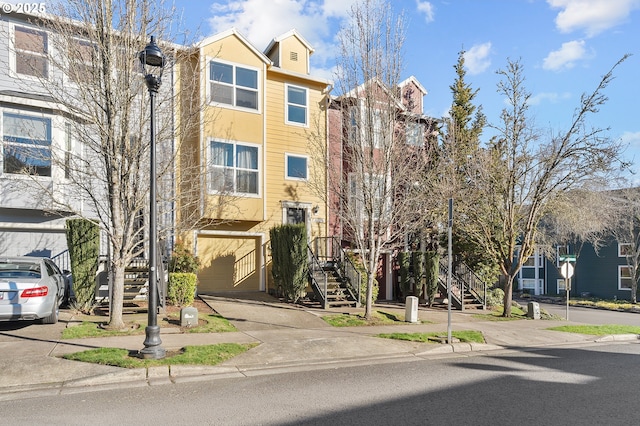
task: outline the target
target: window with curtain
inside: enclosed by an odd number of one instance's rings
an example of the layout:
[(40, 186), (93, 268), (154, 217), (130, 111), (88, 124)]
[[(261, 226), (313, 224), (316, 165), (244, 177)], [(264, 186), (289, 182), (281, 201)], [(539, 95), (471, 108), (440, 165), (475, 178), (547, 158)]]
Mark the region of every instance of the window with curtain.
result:
[(227, 192), (249, 194), (259, 194), (259, 183), (258, 172), (259, 174), (258, 148), (254, 146), (225, 142), (211, 141), (211, 150), (210, 190), (216, 192)]
[(209, 77), (210, 83), (210, 98), (211, 102), (256, 110), (258, 110), (258, 74), (257, 70), (237, 66), (216, 61), (211, 61)]
[(286, 118), (287, 123), (296, 124), (307, 125), (307, 112), (308, 108), (307, 97), (307, 89), (305, 88), (287, 85), (286, 90), (287, 117)]
[(16, 26), (14, 30), (15, 64), (15, 69), (16, 73), (26, 75), (43, 78), (47, 78), (49, 69), (47, 54), (48, 50), (48, 36), (45, 32), (28, 28)]
[(3, 117), (3, 173), (26, 174), (51, 177), (51, 145), (52, 141), (51, 130), (51, 119), (4, 112)]

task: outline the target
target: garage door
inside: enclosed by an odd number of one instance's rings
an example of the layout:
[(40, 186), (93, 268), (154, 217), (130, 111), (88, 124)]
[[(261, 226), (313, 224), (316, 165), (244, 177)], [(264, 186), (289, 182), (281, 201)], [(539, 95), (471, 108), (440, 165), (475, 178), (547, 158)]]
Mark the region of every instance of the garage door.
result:
[(260, 291), (260, 265), (261, 241), (259, 237), (216, 236), (200, 235), (198, 239), (198, 256), (201, 262), (201, 267), (198, 277), (199, 281), (198, 291), (203, 294), (216, 292), (231, 291)]

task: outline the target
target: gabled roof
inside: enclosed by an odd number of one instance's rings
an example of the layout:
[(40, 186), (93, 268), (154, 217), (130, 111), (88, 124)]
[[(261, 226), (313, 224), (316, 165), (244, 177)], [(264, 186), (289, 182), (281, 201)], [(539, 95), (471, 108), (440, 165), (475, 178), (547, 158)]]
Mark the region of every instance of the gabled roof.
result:
[(281, 35), (276, 37), (271, 41), (267, 47), (264, 52), (267, 54), (271, 51), (276, 44), (292, 36), (296, 37), (304, 46), (309, 52), (310, 55), (314, 52), (314, 48), (304, 39), (296, 29), (293, 29)]
[(202, 48), (207, 45), (217, 42), (227, 37), (231, 36), (235, 36), (253, 52), (257, 56), (266, 64), (271, 65), (272, 61), (263, 53), (259, 50), (244, 36), (234, 27), (228, 30), (215, 34), (204, 39), (196, 44), (197, 48)]
[(394, 94), (390, 92), (389, 88), (377, 78), (373, 78), (367, 82), (363, 83), (357, 87), (351, 90), (345, 94), (338, 96), (337, 99), (344, 98), (359, 98), (358, 93), (362, 92), (367, 90), (366, 85), (369, 84), (375, 84), (381, 88), (391, 99), (396, 99), (396, 105), (398, 109), (403, 111), (407, 109), (398, 98)]
[(425, 95), (427, 95), (427, 91), (417, 79), (412, 75), (397, 85), (400, 87), (403, 87), (410, 83), (412, 83)]

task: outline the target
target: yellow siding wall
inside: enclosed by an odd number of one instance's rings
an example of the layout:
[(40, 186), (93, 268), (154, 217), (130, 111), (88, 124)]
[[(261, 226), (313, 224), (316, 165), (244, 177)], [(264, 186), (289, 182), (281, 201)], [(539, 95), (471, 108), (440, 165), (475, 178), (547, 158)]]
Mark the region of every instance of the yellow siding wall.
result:
[[(281, 62), (280, 67), (283, 69), (290, 70), (302, 74), (308, 74), (309, 72), (308, 66), (309, 60), (309, 53), (307, 49), (296, 36), (291, 36), (284, 40), (280, 44), (280, 58)], [(297, 60), (295, 61), (291, 59), (291, 52), (297, 54)]]
[[(236, 36), (232, 34), (201, 49), (203, 71), (202, 84), (207, 86), (209, 74), (208, 62), (213, 58), (259, 69), (260, 112), (253, 112), (210, 106), (205, 109), (200, 143), (203, 167), (209, 154), (209, 142), (212, 138), (224, 141), (250, 143), (259, 146), (260, 197), (226, 195), (222, 201), (218, 195), (205, 195), (204, 204), (205, 217), (214, 221), (203, 222), (196, 233), (184, 234), (182, 239), (187, 244), (193, 244), (201, 261), (198, 291), (204, 293), (227, 291), (256, 291), (261, 289), (261, 276), (265, 277), (267, 289), (272, 288), (268, 252), (263, 266), (262, 261), (264, 249), (261, 243), (269, 241), (269, 229), (283, 223), (283, 201), (303, 203), (307, 207), (319, 206), (319, 213), (309, 215), (312, 237), (326, 235), (326, 209), (321, 198), (316, 195), (307, 182), (285, 179), (285, 153), (307, 156), (311, 175), (313, 153), (308, 149), (311, 133), (319, 131), (316, 125), (326, 123), (323, 91), (326, 85), (300, 77), (293, 77), (277, 71), (265, 71), (267, 66), (259, 56)], [(285, 124), (285, 83), (309, 88), (309, 126), (305, 127)], [(292, 47), (298, 52), (298, 60), (286, 68), (299, 73), (306, 73), (308, 51), (294, 36), (284, 41), (293, 45), (282, 48), (287, 60)], [(203, 87), (201, 93), (204, 97), (207, 92)]]

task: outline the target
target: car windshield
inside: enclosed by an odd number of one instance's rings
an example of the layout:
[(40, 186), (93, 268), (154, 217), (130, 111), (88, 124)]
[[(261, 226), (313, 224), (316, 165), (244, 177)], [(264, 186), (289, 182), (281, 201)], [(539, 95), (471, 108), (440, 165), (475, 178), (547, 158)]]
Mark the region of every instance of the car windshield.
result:
[(14, 262), (0, 261), (0, 278), (41, 278), (40, 264), (32, 262)]

